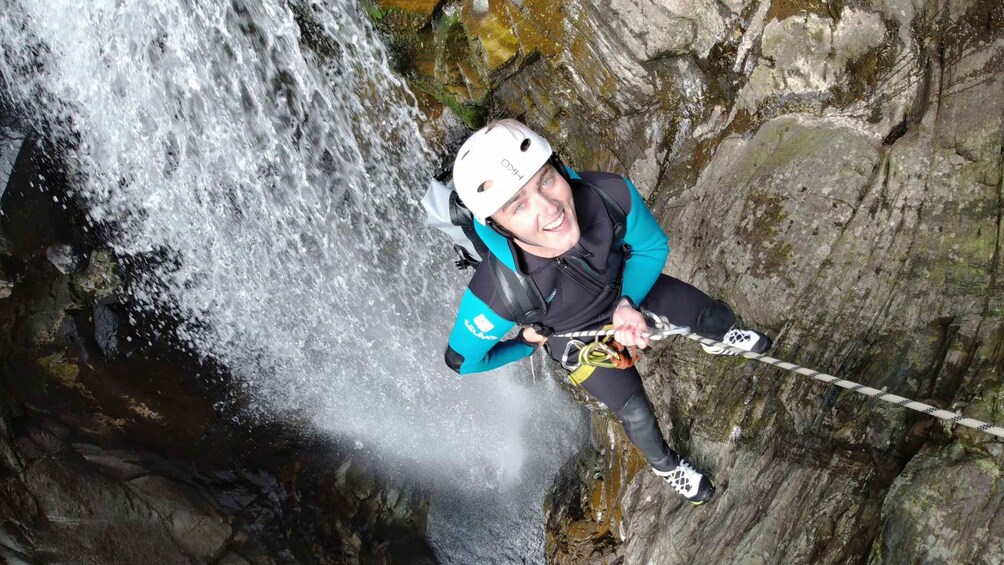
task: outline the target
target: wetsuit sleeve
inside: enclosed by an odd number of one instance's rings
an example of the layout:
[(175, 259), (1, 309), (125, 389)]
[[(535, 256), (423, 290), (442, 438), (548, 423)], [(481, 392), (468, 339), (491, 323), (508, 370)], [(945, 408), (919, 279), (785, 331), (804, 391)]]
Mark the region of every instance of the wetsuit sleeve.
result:
[(631, 247), (631, 256), (626, 260), (622, 289), (622, 293), (636, 304), (641, 304), (648, 294), (661, 272), (669, 252), (668, 237), (659, 225), (636, 188), (630, 180), (624, 179), (630, 193), (631, 205), (626, 220), (625, 242)]
[(496, 313), (468, 288), (463, 296), (454, 326), (451, 332), (445, 357), (448, 365), (461, 375), (491, 370), (519, 360), (530, 355), (535, 350), (518, 338), (500, 342), (502, 336), (515, 326), (514, 322), (506, 319)]

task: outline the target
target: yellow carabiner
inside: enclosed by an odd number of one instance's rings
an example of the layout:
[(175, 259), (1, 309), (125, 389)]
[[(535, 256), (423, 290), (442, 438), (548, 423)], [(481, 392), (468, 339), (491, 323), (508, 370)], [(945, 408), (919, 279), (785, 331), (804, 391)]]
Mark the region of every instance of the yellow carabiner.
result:
[(609, 368), (616, 368), (621, 356), (618, 352), (601, 341), (597, 340), (580, 349), (579, 356), (579, 360), (581, 364), (594, 367)]
[[(579, 385), (591, 376), (595, 368), (602, 368), (625, 369), (633, 366), (637, 358), (637, 348), (633, 347), (626, 349), (618, 343), (613, 340), (612, 336), (607, 336), (601, 340), (597, 338), (589, 344), (578, 343), (575, 345), (579, 348), (577, 356), (578, 366), (571, 370), (569, 376), (574, 384)], [(607, 325), (602, 329), (607, 330), (612, 329), (613, 325)], [(570, 348), (566, 347), (566, 359)]]

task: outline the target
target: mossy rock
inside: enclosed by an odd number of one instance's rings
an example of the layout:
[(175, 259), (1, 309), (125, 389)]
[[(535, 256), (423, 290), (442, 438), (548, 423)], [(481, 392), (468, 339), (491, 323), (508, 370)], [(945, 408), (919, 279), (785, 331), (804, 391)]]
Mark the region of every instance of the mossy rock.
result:
[(76, 302), (82, 305), (88, 305), (96, 301), (114, 294), (123, 284), (117, 273), (117, 266), (112, 257), (110, 252), (106, 250), (97, 250), (92, 255), (88, 267), (84, 270), (71, 276), (70, 281), (70, 287)]
[(379, 4), (368, 9), (369, 16), (378, 29), (386, 33), (392, 34), (394, 41), (397, 42), (415, 33), (429, 25), (431, 13), (425, 14), (396, 7), (380, 7)]
[(439, 0), (376, 0), (375, 7), (382, 11), (403, 11), (423, 16), (427, 19), (432, 16), (435, 9), (439, 5)]
[(498, 69), (518, 56), (521, 48), (521, 42), (512, 29), (505, 5), (497, 2), (489, 4), (489, 11), (484, 14), (478, 13), (467, 5), (461, 12), (461, 18), (464, 27), (470, 38), (479, 44), (484, 66), (488, 72)]
[(69, 385), (75, 383), (80, 371), (79, 367), (66, 359), (62, 353), (55, 353), (43, 357), (38, 360), (38, 364), (48, 375), (65, 384)]

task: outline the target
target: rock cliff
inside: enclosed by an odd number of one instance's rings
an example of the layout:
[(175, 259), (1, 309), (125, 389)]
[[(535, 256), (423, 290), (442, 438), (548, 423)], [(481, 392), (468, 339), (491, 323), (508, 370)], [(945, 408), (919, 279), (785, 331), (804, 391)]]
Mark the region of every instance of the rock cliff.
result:
[[(635, 180), (671, 237), (672, 253), (664, 270), (730, 302), (748, 324), (775, 334), (777, 357), (989, 421), (1004, 422), (1004, 290), (1001, 245), (1004, 210), (1004, 13), (996, 0), (744, 0), (569, 2), (451, 0), (439, 3), (378, 1), (370, 13), (395, 47), (399, 65), (433, 118), (442, 103), (473, 128), (490, 117), (514, 116), (547, 134), (574, 168), (616, 171)], [(558, 563), (1004, 563), (1004, 447), (997, 439), (767, 367), (704, 355), (693, 343), (683, 341), (655, 347), (643, 360), (646, 384), (671, 443), (715, 476), (720, 492), (712, 504), (692, 509), (645, 470), (617, 427), (600, 411), (594, 422), (594, 450), (568, 465), (548, 503), (549, 560)]]

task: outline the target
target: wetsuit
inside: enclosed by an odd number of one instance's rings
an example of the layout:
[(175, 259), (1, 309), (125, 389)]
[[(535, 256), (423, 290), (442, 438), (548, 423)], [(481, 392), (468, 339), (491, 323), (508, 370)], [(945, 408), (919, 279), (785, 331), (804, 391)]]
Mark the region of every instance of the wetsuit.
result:
[[(631, 182), (617, 175), (606, 173), (581, 173), (570, 180), (581, 236), (576, 246), (556, 258), (541, 258), (526, 252), (496, 232), (476, 222), (476, 230), (491, 252), (507, 266), (531, 277), (549, 306), (540, 325), (555, 333), (596, 328), (609, 323), (614, 309), (622, 296), (676, 323), (718, 340), (735, 321), (730, 308), (688, 284), (660, 273), (669, 252), (668, 239)], [(530, 355), (535, 349), (518, 335), (513, 339), (501, 340), (515, 325), (499, 291), (489, 261), (482, 261), (462, 298), (445, 356), (447, 364), (461, 375), (490, 370)], [(622, 370), (597, 368), (581, 385), (617, 414), (629, 437), (656, 469), (669, 470), (678, 465), (678, 457), (666, 445), (635, 368)], [(567, 340), (551, 336), (545, 347), (559, 363)], [(608, 210), (612, 203), (623, 212), (623, 225), (615, 224)]]

